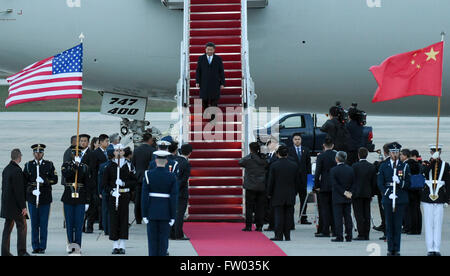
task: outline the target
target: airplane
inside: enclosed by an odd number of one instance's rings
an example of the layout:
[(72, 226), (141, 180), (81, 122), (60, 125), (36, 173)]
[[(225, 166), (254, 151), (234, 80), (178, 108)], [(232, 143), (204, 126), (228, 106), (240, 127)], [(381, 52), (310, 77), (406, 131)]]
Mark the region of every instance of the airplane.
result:
[[(447, 18), (450, 2), (446, 0), (346, 0), (248, 0), (248, 31), (250, 72), (255, 84), (257, 107), (279, 107), (282, 112), (314, 112), (324, 114), (337, 101), (341, 101), (346, 107), (355, 102), (370, 115), (399, 115), (436, 116), (437, 102), (436, 97), (416, 96), (377, 104), (370, 103), (378, 85), (367, 68), (380, 63), (386, 58), (392, 55), (425, 47), (441, 40), (441, 31), (447, 31), (450, 35), (450, 22)], [(0, 78), (13, 74), (30, 64), (76, 45), (80, 33), (84, 33), (84, 88), (93, 91), (105, 91), (148, 98), (152, 100), (174, 101), (177, 89), (176, 85), (180, 75), (180, 43), (183, 39), (183, 0), (135, 0), (131, 1), (107, 0), (42, 0), (38, 1), (18, 0), (0, 0)], [(450, 102), (445, 94), (450, 93), (450, 84), (444, 79), (441, 115), (450, 116)], [(450, 55), (445, 55), (444, 75), (449, 74)]]

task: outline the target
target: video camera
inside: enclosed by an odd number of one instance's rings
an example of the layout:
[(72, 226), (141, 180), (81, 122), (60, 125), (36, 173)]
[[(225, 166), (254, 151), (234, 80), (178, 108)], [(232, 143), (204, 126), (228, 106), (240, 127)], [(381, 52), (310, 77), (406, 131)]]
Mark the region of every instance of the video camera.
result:
[(362, 126), (366, 125), (366, 123), (367, 113), (357, 108), (358, 103), (352, 103), (351, 107), (347, 110), (344, 109), (339, 101), (337, 101), (335, 106), (331, 108), (335, 111), (338, 121), (344, 124), (349, 121), (348, 120), (349, 118), (355, 121), (360, 125)]

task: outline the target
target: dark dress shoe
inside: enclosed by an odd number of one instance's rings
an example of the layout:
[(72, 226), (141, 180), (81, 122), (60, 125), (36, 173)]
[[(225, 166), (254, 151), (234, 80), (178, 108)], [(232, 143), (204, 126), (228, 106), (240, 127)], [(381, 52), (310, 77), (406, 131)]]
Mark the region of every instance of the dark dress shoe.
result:
[(88, 234), (93, 233), (93, 228), (87, 228), (85, 232), (86, 233)]
[(257, 227), (255, 230), (255, 231), (260, 232), (262, 232), (262, 227)]
[(352, 237), (345, 237), (346, 242), (351, 242), (352, 241)]
[(305, 225), (311, 225), (312, 223), (306, 220), (300, 222), (302, 223), (300, 224)]
[(384, 232), (385, 228), (383, 225), (379, 225), (381, 226), (374, 226), (373, 229), (377, 231)]
[(388, 251), (387, 254), (387, 256), (394, 256), (394, 252)]
[(112, 255), (116, 255), (120, 254), (120, 250), (118, 248), (114, 248), (112, 252)]
[(344, 241), (343, 238), (334, 238), (336, 239), (332, 239), (331, 242), (343, 242)]
[(435, 256), (442, 256), (440, 252), (435, 252)]
[(436, 256), (436, 252), (429, 252), (428, 251), (427, 256)]
[(27, 252), (24, 253), (18, 256), (32, 256)]
[(386, 236), (383, 236), (379, 238), (379, 240), (383, 240), (386, 241), (387, 240)]
[(395, 252), (393, 253), (394, 255), (392, 256), (401, 256), (399, 252)]
[(283, 241), (283, 239), (281, 238), (273, 237), (275, 238), (271, 238), (270, 240), (275, 241)]
[(274, 228), (270, 227), (268, 227), (263, 230), (265, 231), (274, 231)]
[(286, 241), (291, 241), (290, 237), (286, 237), (285, 240)]
[(178, 240), (190, 240), (190, 238), (186, 237), (182, 237), (180, 238), (176, 239)]
[(32, 254), (39, 254), (40, 253), (40, 249), (34, 249), (32, 252)]
[(38, 255), (39, 254), (45, 254), (45, 249), (39, 249)]
[(120, 247), (119, 252), (118, 254), (125, 255), (126, 253), (125, 249), (121, 248)]
[(247, 231), (248, 232), (252, 231), (252, 229), (247, 227), (246, 227), (241, 230), (243, 231)]
[(352, 240), (361, 241), (365, 241), (370, 240), (366, 237), (359, 236), (355, 238)]
[(320, 238), (329, 238), (330, 236), (330, 234), (326, 234), (320, 233), (319, 234), (315, 234), (315, 237)]

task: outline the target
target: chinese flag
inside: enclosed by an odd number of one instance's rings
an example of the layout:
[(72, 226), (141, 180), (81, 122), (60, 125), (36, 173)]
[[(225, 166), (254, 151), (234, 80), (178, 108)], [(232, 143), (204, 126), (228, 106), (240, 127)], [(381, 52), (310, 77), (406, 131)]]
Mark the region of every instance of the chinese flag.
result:
[(388, 58), (381, 65), (373, 66), (369, 69), (373, 74), (378, 84), (378, 88), (372, 101), (372, 103), (396, 99), (416, 95), (423, 95), (440, 97), (442, 93), (443, 50), (444, 48), (444, 42), (440, 42), (419, 50), (396, 55)]

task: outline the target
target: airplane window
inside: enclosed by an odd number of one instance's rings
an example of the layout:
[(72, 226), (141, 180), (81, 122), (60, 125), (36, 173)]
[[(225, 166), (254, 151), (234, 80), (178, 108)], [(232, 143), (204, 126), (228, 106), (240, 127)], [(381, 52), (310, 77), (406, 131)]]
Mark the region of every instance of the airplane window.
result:
[(286, 128), (304, 128), (304, 121), (302, 116), (293, 116), (285, 119), (281, 124)]

